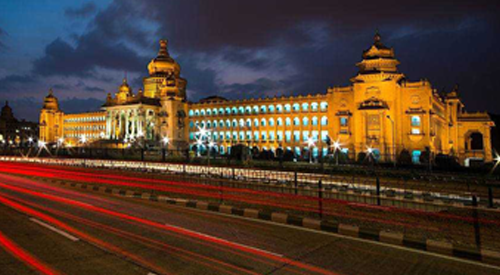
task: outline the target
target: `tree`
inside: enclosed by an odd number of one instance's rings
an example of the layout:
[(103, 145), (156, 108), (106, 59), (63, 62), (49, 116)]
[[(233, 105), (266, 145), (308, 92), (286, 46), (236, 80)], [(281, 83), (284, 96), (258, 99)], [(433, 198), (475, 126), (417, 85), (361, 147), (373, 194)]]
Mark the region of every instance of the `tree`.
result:
[(398, 160), (398, 164), (404, 166), (408, 166), (412, 164), (412, 157), (410, 153), (407, 149), (403, 149), (399, 155)]

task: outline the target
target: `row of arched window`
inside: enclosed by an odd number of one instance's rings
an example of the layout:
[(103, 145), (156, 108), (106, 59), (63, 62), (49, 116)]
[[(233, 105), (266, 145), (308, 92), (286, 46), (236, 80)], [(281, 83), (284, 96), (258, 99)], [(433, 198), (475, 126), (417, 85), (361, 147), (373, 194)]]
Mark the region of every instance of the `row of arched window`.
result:
[(94, 131), (101, 130), (105, 130), (105, 125), (86, 125), (82, 126), (71, 126), (65, 127), (65, 131), (87, 131), (91, 130)]
[(190, 110), (189, 112), (189, 116), (202, 116), (233, 115), (256, 114), (278, 113), (289, 112), (308, 112), (327, 111), (328, 107), (328, 103), (326, 102), (317, 103), (316, 101), (312, 103), (303, 103), (285, 104), (253, 106), (248, 106), (217, 108), (200, 109)]
[(259, 119), (241, 119), (225, 120), (202, 121), (190, 122), (190, 128), (218, 128), (224, 128), (247, 127), (288, 126), (310, 126), (308, 125), (316, 126), (320, 125), (324, 126), (328, 126), (328, 119), (325, 115), (320, 120), (316, 117), (309, 118), (304, 116), (301, 120), (298, 116), (292, 119), (288, 117), (283, 120), (283, 118), (278, 118), (275, 120), (274, 118), (266, 119), (265, 118)]
[[(271, 141), (302, 142), (306, 142), (310, 139), (317, 143), (320, 139), (325, 142), (328, 138), (328, 131), (314, 131), (246, 131), (229, 131), (211, 132), (208, 134), (211, 140), (217, 142), (228, 141)], [(200, 138), (199, 133), (192, 132), (189, 139), (193, 141)]]
[(69, 118), (65, 119), (66, 124), (67, 123), (72, 122), (100, 122), (105, 121), (105, 117), (103, 116), (95, 116), (93, 117), (81, 117)]

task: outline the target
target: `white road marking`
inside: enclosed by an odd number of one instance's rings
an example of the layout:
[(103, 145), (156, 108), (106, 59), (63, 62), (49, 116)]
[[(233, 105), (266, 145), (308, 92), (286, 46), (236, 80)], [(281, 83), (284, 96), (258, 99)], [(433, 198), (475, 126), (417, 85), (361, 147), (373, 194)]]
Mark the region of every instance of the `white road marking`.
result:
[(185, 228), (176, 226), (169, 224), (165, 224), (165, 225), (176, 228), (193, 233), (199, 235), (210, 238), (218, 240), (235, 244), (239, 246), (240, 246), (255, 250), (270, 254), (275, 256), (283, 258), (285, 256), (280, 254), (279, 254), (261, 249), (246, 245), (234, 242), (224, 239), (209, 235), (195, 231), (190, 230)]
[(75, 242), (80, 240), (78, 238), (68, 233), (58, 229), (52, 226), (34, 218), (30, 218), (31, 221), (40, 225), (63, 236)]

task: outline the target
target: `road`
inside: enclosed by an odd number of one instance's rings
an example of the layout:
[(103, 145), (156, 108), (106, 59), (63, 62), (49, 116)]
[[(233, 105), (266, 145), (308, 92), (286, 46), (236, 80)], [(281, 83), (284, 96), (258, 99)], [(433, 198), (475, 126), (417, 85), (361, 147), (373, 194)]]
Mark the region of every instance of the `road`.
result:
[(72, 189), (12, 175), (0, 174), (0, 274), (37, 274), (34, 270), (47, 274), (279, 274), (482, 274), (500, 274), (500, 269), (477, 263), (335, 235), (270, 223), (135, 199), (119, 197)]

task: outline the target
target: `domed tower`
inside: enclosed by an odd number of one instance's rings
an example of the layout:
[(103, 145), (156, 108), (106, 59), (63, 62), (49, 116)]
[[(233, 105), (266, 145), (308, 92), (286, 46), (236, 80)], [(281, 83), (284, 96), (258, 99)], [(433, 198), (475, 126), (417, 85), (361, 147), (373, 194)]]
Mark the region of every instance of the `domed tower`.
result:
[(9, 120), (14, 120), (15, 118), (13, 114), (12, 108), (9, 105), (7, 100), (5, 103), (5, 106), (2, 108), (0, 118), (6, 121)]
[(149, 77), (144, 78), (144, 96), (152, 98), (158, 98), (167, 96), (170, 97), (176, 97), (186, 100), (186, 89), (187, 81), (180, 77), (181, 70), (180, 66), (170, 55), (168, 51), (168, 40), (160, 40), (160, 49), (158, 55), (148, 64)]
[(394, 49), (386, 46), (382, 43), (382, 37), (377, 31), (374, 37), (374, 42), (371, 47), (363, 52), (362, 56), (363, 60), (355, 65), (359, 68), (358, 75), (351, 79), (352, 82), (368, 82), (392, 79), (398, 80), (404, 77), (404, 75), (398, 71), (397, 66), (401, 63), (395, 58)]
[(45, 98), (43, 107), (40, 113), (40, 135), (39, 140), (51, 143), (51, 142), (55, 142), (61, 137), (63, 137), (63, 121), (64, 113), (59, 109), (59, 105), (58, 100), (53, 94), (52, 88), (49, 93)]
[(134, 96), (131, 88), (128, 83), (126, 78), (124, 78), (121, 85), (120, 86), (116, 95), (117, 103), (120, 104), (127, 102), (128, 99)]

